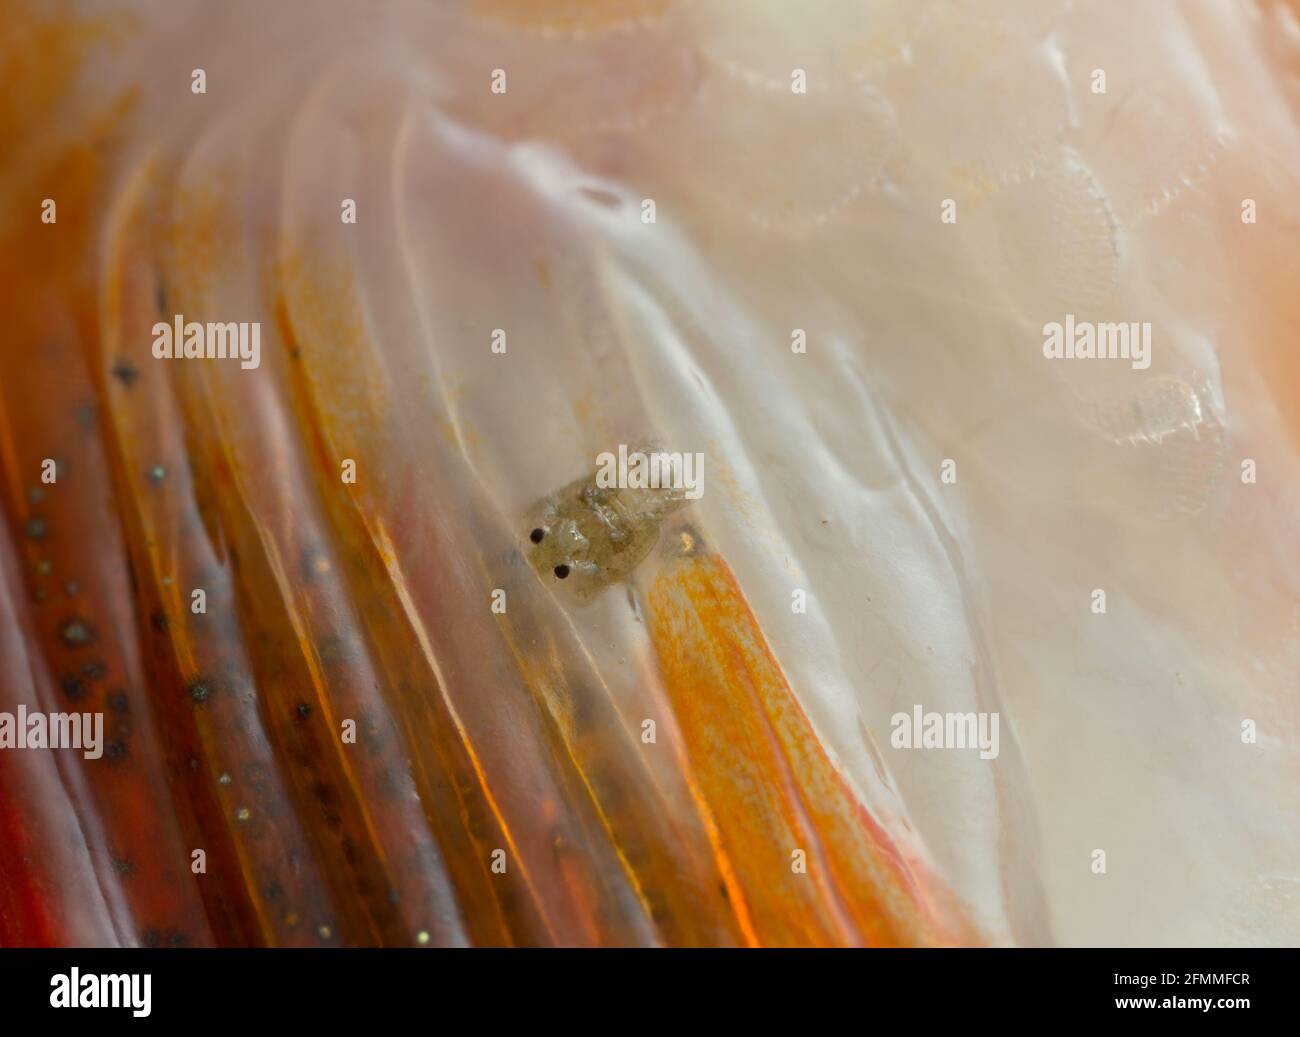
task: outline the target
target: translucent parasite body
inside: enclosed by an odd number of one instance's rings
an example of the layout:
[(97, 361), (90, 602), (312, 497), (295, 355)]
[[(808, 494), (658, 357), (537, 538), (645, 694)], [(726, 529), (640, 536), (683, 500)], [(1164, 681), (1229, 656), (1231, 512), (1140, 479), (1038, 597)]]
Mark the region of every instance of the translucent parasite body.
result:
[(623, 581), (647, 557), (659, 539), (662, 520), (688, 502), (683, 489), (671, 487), (657, 488), (614, 487), (601, 485), (594, 474), (578, 479), (544, 498), (529, 511), (527, 556), (529, 563), (545, 582), (559, 581), (580, 600), (586, 601), (612, 584)]

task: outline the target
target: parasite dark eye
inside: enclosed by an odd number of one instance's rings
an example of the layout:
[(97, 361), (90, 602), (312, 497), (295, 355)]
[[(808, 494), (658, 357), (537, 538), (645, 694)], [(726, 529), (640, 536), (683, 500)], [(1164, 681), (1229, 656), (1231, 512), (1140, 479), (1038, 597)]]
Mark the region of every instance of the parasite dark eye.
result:
[(530, 534), (530, 540), (535, 544), (540, 543), (543, 539), (545, 535), (545, 531), (541, 528), (534, 528)]
[(555, 566), (554, 573), (557, 578), (562, 580), (568, 577), (570, 570), (569, 566), (563, 564)]

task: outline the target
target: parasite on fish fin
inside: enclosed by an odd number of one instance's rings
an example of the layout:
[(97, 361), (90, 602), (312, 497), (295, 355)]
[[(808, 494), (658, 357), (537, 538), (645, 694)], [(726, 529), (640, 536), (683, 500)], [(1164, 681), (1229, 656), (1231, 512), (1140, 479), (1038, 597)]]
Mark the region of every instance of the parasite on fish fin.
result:
[(550, 583), (560, 582), (580, 600), (588, 600), (609, 586), (624, 580), (644, 561), (659, 540), (661, 525), (665, 517), (687, 502), (681, 490), (670, 487), (637, 488), (599, 485), (595, 473), (574, 481), (539, 501), (528, 513), (526, 558), (541, 579)]

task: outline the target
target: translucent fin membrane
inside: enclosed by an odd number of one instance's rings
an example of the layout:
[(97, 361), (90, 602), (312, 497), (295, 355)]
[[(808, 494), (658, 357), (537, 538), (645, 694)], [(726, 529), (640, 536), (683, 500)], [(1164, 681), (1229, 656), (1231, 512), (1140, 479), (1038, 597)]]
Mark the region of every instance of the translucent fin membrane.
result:
[[(0, 943), (151, 945), (680, 946), (1295, 942), (1300, 628), (1297, 180), (1296, 5), (1087, 2), (465, 2), (309, 0), (127, 0), (108, 6), (10, 0), (0, 12), (0, 304), (0, 712), (82, 710), (104, 716), (103, 754), (0, 752)], [(602, 455), (645, 445), (704, 459), (698, 499), (664, 486), (592, 485)], [(257, 357), (206, 350), (239, 328), (257, 329)], [(1121, 333), (1143, 355), (1095, 355)], [(1066, 325), (1093, 345), (1065, 353)]]

